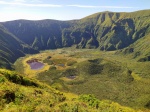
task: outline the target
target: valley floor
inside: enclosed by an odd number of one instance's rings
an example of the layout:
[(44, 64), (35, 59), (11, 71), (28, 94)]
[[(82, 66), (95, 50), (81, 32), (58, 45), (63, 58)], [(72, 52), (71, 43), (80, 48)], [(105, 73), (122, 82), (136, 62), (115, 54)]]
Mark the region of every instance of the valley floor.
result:
[[(150, 66), (150, 62), (137, 62), (137, 60), (130, 57), (116, 54), (116, 52), (104, 52), (98, 50), (88, 49), (82, 49), (64, 48), (62, 49), (42, 51), (41, 53), (33, 55), (28, 55), (25, 57), (18, 59), (15, 63), (15, 67), (17, 71), (21, 73), (30, 78), (35, 78), (42, 82), (46, 83), (50, 85), (54, 88), (62, 91), (75, 93), (76, 94), (94, 94), (98, 98), (102, 100), (106, 99), (111, 100), (117, 102), (122, 105), (128, 106), (137, 109), (142, 109), (148, 112), (150, 107), (150, 91), (149, 87), (150, 83), (150, 72), (149, 68)], [(27, 61), (33, 59), (37, 59), (44, 64), (44, 68), (39, 70), (31, 70), (29, 64), (28, 66)]]

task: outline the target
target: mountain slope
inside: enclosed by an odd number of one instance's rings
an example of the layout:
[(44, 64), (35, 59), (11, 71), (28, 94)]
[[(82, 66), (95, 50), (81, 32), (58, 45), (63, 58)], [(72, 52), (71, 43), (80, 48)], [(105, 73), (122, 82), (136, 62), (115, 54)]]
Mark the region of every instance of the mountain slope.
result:
[(140, 62), (150, 61), (150, 34), (147, 35), (142, 38), (138, 40), (133, 44), (132, 44), (128, 47), (118, 51), (117, 52), (116, 54), (121, 54), (135, 59)]
[[(94, 14), (79, 20), (66, 21), (48, 20), (33, 21), (25, 20), (18, 20), (5, 22), (1, 23), (0, 28), (0, 43), (1, 41), (0, 50), (1, 50), (0, 54), (1, 62), (0, 66), (10, 68), (11, 63), (12, 63), (19, 57), (24, 55), (24, 53), (37, 53), (39, 50), (52, 49), (75, 46), (77, 48), (97, 48), (101, 50), (105, 50), (108, 51), (122, 49), (128, 47), (133, 44), (133, 46), (137, 46), (135, 51), (136, 51), (135, 55), (138, 55), (138, 50), (142, 49), (144, 48), (147, 53), (142, 56), (140, 60), (149, 60), (149, 47), (143, 47), (139, 48), (140, 46), (144, 46), (146, 41), (150, 34), (150, 10), (145, 10), (129, 13), (102, 12)], [(136, 43), (140, 42), (139, 46)], [(143, 43), (139, 41), (145, 41)]]
[(11, 63), (13, 63), (18, 58), (25, 55), (24, 53), (30, 53), (29, 51), (33, 52), (34, 54), (35, 52), (35, 50), (34, 50), (27, 45), (26, 45), (22, 42), (16, 37), (12, 34), (6, 30), (6, 28), (1, 25), (0, 26), (0, 67), (12, 68), (11, 67)]
[(150, 32), (150, 10), (142, 10), (144, 11), (140, 11), (129, 13), (125, 13), (105, 12), (97, 13), (79, 20), (73, 21), (65, 21), (47, 20), (35, 21), (19, 20), (6, 22), (2, 23), (7, 29), (21, 40), (27, 44), (38, 50), (47, 49), (51, 49), (63, 47), (69, 47), (75, 44), (77, 48), (98, 48), (102, 50), (108, 50), (106, 51), (112, 50), (121, 49), (126, 47), (133, 43), (139, 39), (149, 34)]
[[(45, 49), (53, 48), (57, 48), (62, 47), (62, 40), (61, 36), (62, 30), (63, 29), (67, 27), (70, 27), (70, 24), (68, 22), (64, 22), (53, 20), (45, 20), (37, 21), (19, 20), (15, 20), (17, 21), (12, 21), (4, 23), (3, 24), (8, 30), (14, 34), (21, 40), (27, 44), (38, 50)], [(52, 44), (54, 45), (51, 45)]]

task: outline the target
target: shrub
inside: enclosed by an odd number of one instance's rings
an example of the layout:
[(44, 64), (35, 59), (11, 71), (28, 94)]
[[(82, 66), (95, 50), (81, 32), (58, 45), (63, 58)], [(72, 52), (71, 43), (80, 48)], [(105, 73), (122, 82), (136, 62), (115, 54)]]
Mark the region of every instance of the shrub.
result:
[(94, 95), (88, 94), (90, 95), (81, 95), (79, 96), (79, 100), (80, 100), (89, 104), (89, 106), (97, 108), (99, 108), (99, 103), (101, 102), (97, 99), (96, 99)]
[(68, 62), (67, 61), (67, 66), (71, 66), (75, 64), (76, 63), (78, 62), (76, 61), (72, 60)]
[(52, 65), (53, 63), (53, 61), (48, 59), (46, 59), (42, 61), (44, 62), (42, 63), (47, 63), (48, 65)]
[(0, 83), (5, 82), (5, 78), (2, 76), (0, 76)]
[(34, 86), (38, 87), (38, 84), (31, 80), (27, 78), (23, 77), (19, 75), (15, 72), (7, 70), (0, 70), (0, 74), (1, 72), (6, 78), (7, 79), (12, 82), (18, 84), (20, 84), (26, 86)]
[(77, 70), (73, 68), (68, 68), (70, 69), (66, 69), (62, 74), (67, 77), (72, 76), (76, 76), (77, 74)]
[(101, 73), (103, 69), (103, 65), (101, 65), (91, 62), (87, 61), (86, 61), (79, 63), (78, 67), (80, 71), (86, 74), (93, 75)]
[(48, 55), (47, 59), (51, 59), (53, 57), (49, 56)]
[(52, 66), (48, 69), (51, 70), (55, 70), (58, 69), (54, 66)]
[(7, 90), (6, 92), (5, 90), (5, 94), (3, 98), (6, 99), (6, 103), (9, 103), (15, 101), (15, 93), (11, 91)]

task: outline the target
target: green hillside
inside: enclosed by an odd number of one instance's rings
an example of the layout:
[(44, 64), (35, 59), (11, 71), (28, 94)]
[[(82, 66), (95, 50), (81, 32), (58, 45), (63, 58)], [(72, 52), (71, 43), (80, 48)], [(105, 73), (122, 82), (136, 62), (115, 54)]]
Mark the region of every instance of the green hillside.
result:
[(142, 38), (150, 33), (150, 10), (142, 10), (144, 11), (140, 11), (128, 13), (105, 12), (97, 13), (79, 20), (73, 21), (67, 21), (45, 20), (37, 21), (19, 20), (6, 22), (2, 23), (8, 30), (21, 40), (32, 47), (37, 50), (52, 49), (64, 47), (69, 47), (75, 44), (76, 48), (97, 48), (101, 50), (105, 50), (107, 51), (121, 49), (127, 47), (138, 40), (138, 39)]
[(139, 62), (143, 62), (150, 61), (150, 34), (147, 35), (140, 39), (135, 42), (135, 43), (124, 49), (117, 51), (117, 54), (121, 54), (125, 56), (127, 56), (131, 58), (135, 59)]
[[(51, 112), (49, 111), (56, 112), (106, 112), (136, 112), (139, 110), (134, 110), (130, 108), (122, 106), (116, 103), (106, 100), (101, 101), (97, 99), (92, 95), (79, 95), (81, 96), (74, 95), (70, 93), (66, 93), (60, 92), (54, 89), (47, 85), (38, 82), (38, 81), (24, 77), (13, 71), (9, 71), (4, 69), (0, 69), (0, 111), (5, 112)], [(143, 111), (138, 111), (141, 112)]]
[[(4, 67), (5, 69), (5, 67), (10, 69), (11, 67), (11, 63), (13, 63), (17, 60), (16, 59), (22, 56), (25, 56), (25, 53), (29, 53), (33, 52), (34, 54), (35, 50), (34, 50), (30, 47), (27, 45), (26, 45), (22, 42), (16, 37), (11, 33), (9, 32), (8, 31), (6, 28), (1, 25), (0, 26), (0, 67), (2, 68)], [(28, 52), (28, 50), (30, 51), (32, 52)]]

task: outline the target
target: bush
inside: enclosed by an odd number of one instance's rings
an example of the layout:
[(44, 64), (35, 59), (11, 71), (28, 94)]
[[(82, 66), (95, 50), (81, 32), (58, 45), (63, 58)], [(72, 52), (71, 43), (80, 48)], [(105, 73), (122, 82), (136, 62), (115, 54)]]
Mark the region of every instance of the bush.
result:
[(80, 100), (89, 104), (89, 106), (97, 108), (99, 108), (99, 103), (101, 102), (97, 99), (96, 99), (94, 95), (88, 94), (90, 95), (81, 95), (79, 96), (79, 100)]
[(85, 74), (93, 75), (101, 73), (103, 69), (103, 65), (100, 65), (92, 62), (86, 61), (79, 63), (78, 67), (80, 71), (84, 73)]
[(150, 61), (150, 56), (146, 56), (148, 57), (141, 58), (137, 61), (139, 62), (143, 62)]
[(3, 98), (7, 101), (5, 102), (8, 103), (15, 101), (15, 93), (11, 91), (7, 90), (6, 89), (5, 94)]
[(67, 77), (72, 76), (76, 76), (77, 74), (77, 70), (72, 68), (68, 68), (70, 69), (66, 69), (62, 74)]
[(48, 69), (51, 70), (55, 70), (58, 69), (54, 66), (52, 66)]
[(0, 83), (5, 82), (5, 78), (2, 76), (0, 76)]
[(38, 87), (38, 84), (31, 80), (27, 78), (23, 77), (19, 75), (15, 72), (7, 70), (0, 70), (0, 73), (4, 75), (5, 77), (5, 78), (14, 83), (19, 84), (26, 86), (34, 86)]
[(53, 57), (49, 56), (48, 55), (47, 59), (51, 59)]
[(52, 65), (53, 63), (53, 61), (48, 59), (46, 59), (42, 61), (44, 62), (42, 63), (47, 63), (48, 65)]
[(76, 61), (72, 60), (68, 62), (67, 61), (67, 66), (71, 66), (75, 64), (76, 63), (78, 62)]

